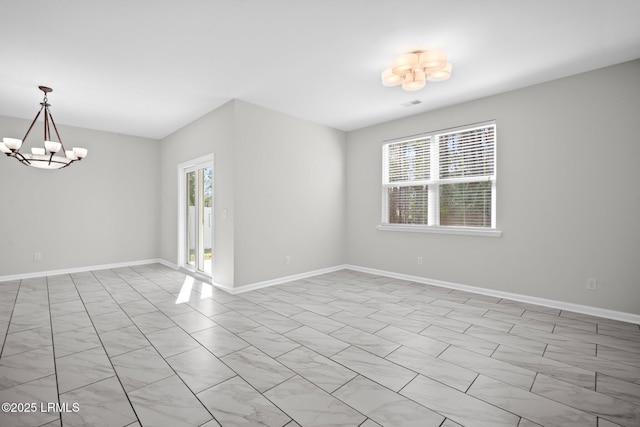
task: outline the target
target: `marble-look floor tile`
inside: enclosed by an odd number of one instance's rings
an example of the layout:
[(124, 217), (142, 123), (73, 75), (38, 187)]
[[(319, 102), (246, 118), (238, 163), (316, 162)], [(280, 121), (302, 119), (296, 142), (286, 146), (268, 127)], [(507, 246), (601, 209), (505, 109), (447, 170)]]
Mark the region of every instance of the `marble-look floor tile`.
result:
[(640, 368), (640, 354), (631, 352), (610, 347), (604, 345), (598, 344), (597, 347), (597, 356), (602, 358)]
[(103, 345), (106, 350), (110, 358), (125, 353), (149, 346), (149, 342), (146, 337), (142, 334), (136, 326), (130, 326), (121, 329), (100, 333), (99, 335)]
[(210, 387), (226, 380), (236, 375), (236, 374), (217, 358), (202, 346), (197, 348), (184, 352), (166, 359), (167, 361), (185, 383), (194, 393), (198, 393)]
[(139, 329), (145, 334), (161, 330), (170, 328), (176, 326), (175, 322), (174, 322), (167, 316), (163, 313), (157, 311), (132, 317), (132, 320)]
[(444, 317), (424, 311), (416, 310), (407, 316), (408, 318), (420, 321), (427, 325), (433, 325), (448, 329), (455, 332), (462, 333), (472, 325), (466, 322), (447, 317)]
[(540, 356), (543, 354), (547, 344), (541, 342), (533, 341), (529, 339), (510, 334), (506, 334), (482, 327), (473, 325), (465, 331), (465, 335), (471, 336), (489, 342), (508, 346)]
[(340, 309), (345, 312), (352, 313), (356, 315), (364, 317), (373, 313), (378, 310), (372, 307), (346, 300), (342, 299), (340, 299), (329, 302), (329, 305)]
[(53, 333), (57, 334), (83, 328), (92, 327), (92, 323), (90, 318), (86, 311), (56, 317), (51, 319)]
[(201, 346), (196, 340), (177, 326), (169, 328), (164, 329), (146, 334), (146, 337), (161, 355), (166, 358)]
[(269, 301), (260, 303), (261, 306), (284, 316), (289, 317), (295, 314), (305, 311), (304, 309), (290, 304), (283, 301), (273, 300), (275, 301)]
[(516, 325), (510, 332), (511, 335), (515, 335), (545, 344), (551, 344), (557, 346), (584, 353), (590, 355), (595, 356), (596, 352), (596, 345), (592, 343), (570, 338), (559, 334), (546, 332), (533, 329), (520, 325)]
[(51, 327), (46, 326), (44, 327), (38, 328), (7, 334), (2, 351), (2, 356), (5, 357), (45, 347), (50, 347), (52, 344), (52, 334)]
[(629, 365), (603, 358), (591, 356), (578, 352), (573, 351), (562, 348), (549, 345), (545, 352), (544, 357), (559, 361), (577, 367), (579, 367), (608, 375), (613, 377), (640, 384), (640, 369)]
[(122, 310), (126, 313), (131, 317), (140, 315), (141, 314), (151, 313), (157, 310), (156, 306), (151, 303), (145, 299), (138, 299), (138, 300), (125, 303), (121, 305)]
[(56, 367), (59, 392), (62, 393), (70, 391), (107, 378), (115, 376), (115, 373), (104, 349), (100, 347), (76, 353), (56, 359)]
[(300, 322), (292, 319), (270, 310), (266, 310), (252, 317), (253, 320), (280, 334), (282, 334), (302, 326)]
[(260, 350), (272, 357), (277, 357), (301, 345), (284, 336), (275, 332), (268, 328), (261, 326), (238, 334), (238, 336)]
[(46, 377), (9, 388), (0, 391), (0, 402), (5, 403), (36, 403), (38, 406), (36, 412), (14, 412), (0, 411), (0, 425), (4, 427), (13, 427), (40, 426), (59, 419), (59, 414), (54, 412), (40, 411), (39, 406), (41, 402), (58, 402), (58, 395), (55, 375), (51, 375)]
[(498, 344), (484, 339), (465, 334), (455, 332), (436, 326), (430, 326), (424, 330), (421, 334), (422, 335), (441, 342), (450, 344), (459, 347), (468, 349), (477, 353), (489, 356), (493, 353), (498, 346)]
[(478, 374), (471, 370), (448, 362), (407, 347), (401, 347), (386, 357), (386, 359), (449, 386), (459, 390), (465, 392)]
[[(302, 427), (306, 416), (293, 419), (262, 395), (277, 389), (312, 396), (313, 414), (330, 393), (347, 393), (352, 404), (364, 412), (355, 424), (361, 427), (378, 427), (413, 422), (406, 414), (414, 409), (438, 412), (438, 427), (460, 427), (464, 425), (505, 425), (518, 420), (518, 427), (554, 425), (564, 418), (552, 416), (555, 409), (569, 408), (572, 415), (590, 412), (586, 426), (596, 417), (599, 427), (613, 427), (637, 422), (630, 408), (640, 408), (640, 326), (619, 321), (360, 272), (343, 270), (235, 295), (196, 281), (187, 302), (176, 303), (187, 275), (160, 264), (154, 264), (1, 283), (0, 291), (0, 392), (29, 401), (57, 401), (59, 388), (63, 399), (94, 388), (96, 397), (84, 401), (82, 415), (64, 414), (65, 425), (92, 423), (136, 427), (152, 424), (173, 425), (169, 416), (153, 409), (138, 420), (129, 402), (132, 392), (142, 396), (144, 387), (169, 398), (169, 389), (190, 400), (221, 398), (207, 410), (200, 406), (207, 419), (192, 423), (204, 427), (268, 425)], [(562, 385), (563, 395), (554, 400), (536, 393), (546, 377)], [(13, 424), (63, 427), (59, 412), (55, 418), (21, 418)], [(125, 419), (111, 415), (113, 399), (124, 408)], [(390, 400), (395, 408), (412, 407), (401, 411), (384, 411)], [(533, 374), (537, 378), (532, 392), (529, 388)], [(309, 400), (298, 396), (303, 410)], [(400, 393), (394, 391), (410, 380)], [(354, 390), (363, 385), (361, 395)]]
[(594, 333), (581, 330), (576, 330), (575, 328), (564, 326), (557, 326), (554, 330), (554, 334), (570, 338), (589, 343), (600, 344), (609, 347), (615, 348), (629, 352), (635, 353), (640, 355), (640, 340), (625, 339), (607, 335)]
[(77, 404), (79, 409), (77, 412), (70, 411), (62, 413), (62, 422), (65, 427), (106, 426), (120, 427), (136, 422), (137, 418), (130, 404), (128, 399), (116, 377), (106, 379), (69, 392), (60, 394), (60, 403)]
[(468, 366), (472, 366), (474, 371), (486, 376), (517, 387), (528, 391), (533, 383), (535, 376), (535, 371), (528, 370), (499, 360), (463, 349), (453, 346), (449, 346), (438, 358), (444, 360), (461, 367)]
[(326, 392), (299, 376), (296, 376), (266, 392), (265, 396), (300, 424), (307, 427), (322, 426), (356, 426), (365, 421), (366, 417)]
[(130, 392), (147, 385), (163, 379), (175, 374), (173, 370), (154, 348), (150, 346), (111, 358), (111, 360), (119, 379), (127, 392)]
[(8, 330), (8, 333), (12, 333), (44, 327), (51, 327), (51, 319), (49, 311), (42, 311), (40, 312), (33, 313), (15, 314), (12, 315)]
[(379, 336), (371, 334), (349, 326), (346, 326), (330, 334), (330, 335), (342, 341), (351, 343), (353, 345), (380, 357), (384, 357), (400, 347), (400, 344), (388, 340)]
[(524, 318), (519, 315), (495, 310), (489, 310), (483, 317), (487, 318), (501, 321), (511, 323), (515, 325), (517, 324), (525, 326), (529, 328), (548, 332), (552, 332), (555, 327), (554, 323), (528, 318)]
[(535, 372), (543, 373), (550, 376), (585, 388), (595, 389), (595, 372), (573, 366), (545, 357), (535, 356), (530, 353), (524, 352), (502, 345), (493, 353), (492, 358)]
[(596, 383), (596, 391), (603, 394), (622, 400), (632, 403), (636, 405), (640, 406), (640, 385), (598, 373)]
[(596, 417), (592, 415), (538, 395), (487, 377), (480, 375), (471, 387), (467, 393), (480, 399), (512, 413), (516, 413), (527, 419), (547, 427), (597, 427)]
[(361, 413), (383, 426), (394, 427), (409, 427), (438, 426), (444, 421), (444, 417), (366, 378), (358, 376), (336, 391), (333, 395)]
[(95, 328), (98, 333), (107, 332), (131, 326), (135, 325), (134, 324), (127, 314), (123, 310), (118, 310), (103, 314), (91, 316), (91, 319)]
[(259, 393), (241, 378), (237, 376), (197, 394), (197, 396), (205, 406), (224, 427), (281, 427), (287, 424), (291, 419), (276, 406)]
[(541, 374), (537, 376), (531, 391), (532, 392), (572, 407), (589, 413), (627, 427), (631, 427), (640, 425), (640, 406), (633, 404), (596, 392), (572, 385)]
[(342, 311), (330, 316), (330, 318), (346, 325), (348, 325), (369, 333), (374, 333), (382, 329), (388, 324), (369, 318), (345, 311)]
[(303, 326), (299, 328), (285, 333), (285, 335), (292, 340), (313, 350), (325, 356), (329, 357), (336, 353), (349, 347), (349, 344), (328, 335), (306, 326)]
[(410, 332), (394, 326), (388, 326), (375, 333), (379, 336), (395, 342), (410, 348), (424, 353), (431, 356), (437, 356), (449, 346), (449, 344), (416, 333)]
[(356, 347), (350, 347), (331, 357), (331, 359), (356, 372), (394, 391), (398, 391), (413, 379), (416, 375), (416, 373), (392, 362), (369, 353)]
[(504, 333), (508, 333), (513, 328), (514, 324), (503, 321), (502, 320), (492, 319), (488, 317), (482, 316), (473, 315), (468, 313), (453, 310), (444, 317), (472, 324), (482, 326), (486, 328), (495, 330)]
[(97, 316), (103, 314), (109, 313), (115, 311), (121, 311), (121, 309), (117, 302), (110, 298), (84, 304), (84, 308), (85, 307), (90, 316)]
[(597, 326), (596, 324), (573, 319), (561, 316), (555, 314), (545, 313), (535, 310), (526, 310), (521, 317), (545, 321), (559, 325), (567, 326), (573, 328), (596, 333)]
[(198, 426), (213, 418), (192, 392), (184, 384), (177, 376), (174, 375), (141, 388), (129, 393), (129, 397), (142, 425), (157, 426), (187, 427)]
[(260, 392), (264, 392), (286, 380), (294, 376), (294, 372), (267, 355), (253, 347), (248, 347), (223, 357), (221, 360)]
[(333, 392), (348, 381), (356, 376), (354, 372), (315, 352), (305, 347), (299, 347), (277, 358), (278, 361), (293, 371), (329, 393)]
[(83, 302), (78, 299), (76, 300), (68, 301), (52, 304), (50, 304), (49, 311), (52, 317), (70, 314), (72, 313), (86, 311)]
[(192, 333), (215, 326), (217, 324), (204, 315), (196, 311), (191, 312), (177, 315), (170, 317), (174, 322), (188, 333)]
[(517, 427), (520, 417), (498, 408), (481, 400), (420, 375), (400, 391), (401, 394), (442, 415), (462, 425), (478, 427), (495, 427), (502, 426)]
[(240, 314), (230, 311), (210, 317), (215, 323), (222, 326), (233, 333), (237, 334), (257, 327), (262, 326), (260, 324)]
[(304, 310), (312, 312), (321, 316), (328, 317), (342, 310), (339, 308), (331, 306), (321, 303), (298, 303), (294, 305), (296, 305)]
[(239, 350), (250, 346), (250, 344), (238, 337), (221, 326), (216, 326), (191, 334), (194, 339), (216, 356), (221, 357)]
[(443, 297), (435, 300), (431, 304), (435, 306), (444, 307), (459, 311), (460, 312), (478, 316), (483, 316), (488, 310), (484, 308), (480, 307), (471, 306), (463, 303), (451, 301)]
[(188, 305), (200, 313), (208, 317), (224, 313), (230, 311), (230, 309), (219, 303), (210, 299), (200, 299), (200, 300), (188, 303)]
[(49, 346), (10, 356), (0, 358), (0, 390), (9, 388), (54, 374), (55, 370), (53, 354), (53, 349)]
[(101, 343), (93, 326), (81, 329), (73, 330), (58, 334), (54, 334), (53, 339), (54, 346), (56, 357), (61, 357), (78, 352), (101, 346)]
[(308, 311), (304, 311), (290, 316), (290, 320), (291, 319), (324, 333), (328, 334), (341, 328), (346, 326), (342, 323), (331, 319), (331, 318), (324, 316)]

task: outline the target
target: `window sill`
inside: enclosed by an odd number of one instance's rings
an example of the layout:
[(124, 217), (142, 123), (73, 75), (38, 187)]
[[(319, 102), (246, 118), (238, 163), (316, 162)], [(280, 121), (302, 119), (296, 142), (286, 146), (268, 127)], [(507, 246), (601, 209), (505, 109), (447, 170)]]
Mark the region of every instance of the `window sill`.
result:
[(385, 231), (414, 232), (424, 233), (445, 234), (478, 236), (493, 237), (500, 237), (502, 233), (501, 230), (464, 227), (451, 227), (429, 226), (396, 224), (383, 224), (376, 227), (378, 230)]

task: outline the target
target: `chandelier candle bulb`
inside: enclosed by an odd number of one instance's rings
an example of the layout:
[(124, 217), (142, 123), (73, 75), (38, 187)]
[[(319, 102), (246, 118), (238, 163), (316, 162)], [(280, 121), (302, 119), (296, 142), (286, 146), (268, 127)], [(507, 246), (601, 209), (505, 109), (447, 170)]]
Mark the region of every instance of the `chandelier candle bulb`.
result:
[(10, 150), (13, 151), (18, 150), (21, 148), (22, 144), (22, 140), (14, 138), (3, 138), (4, 145)]
[(44, 141), (46, 151), (50, 153), (57, 153), (61, 148), (61, 143), (52, 141)]
[(40, 147), (32, 147), (31, 150), (33, 155), (45, 155), (45, 149)]
[(7, 154), (10, 154), (11, 152), (12, 151), (8, 148), (6, 146), (4, 142), (0, 142), (0, 152)]
[(88, 150), (84, 148), (73, 147), (73, 152), (76, 158), (78, 159), (82, 159), (86, 157), (88, 153)]

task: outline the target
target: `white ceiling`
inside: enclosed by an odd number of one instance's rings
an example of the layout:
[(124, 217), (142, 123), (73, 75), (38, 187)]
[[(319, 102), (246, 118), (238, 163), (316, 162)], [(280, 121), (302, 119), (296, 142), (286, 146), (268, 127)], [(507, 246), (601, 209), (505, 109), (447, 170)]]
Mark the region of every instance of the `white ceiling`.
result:
[[(38, 85), (51, 86), (55, 91), (49, 96), (55, 120), (64, 124), (160, 139), (233, 98), (239, 99), (339, 129), (349, 130), (602, 67), (640, 57), (640, 0), (631, 0), (255, 0), (0, 0), (0, 115), (32, 119), (42, 98)], [(447, 53), (454, 69), (450, 81), (429, 84), (418, 93), (380, 85), (380, 73), (397, 54), (421, 48), (439, 48)], [(424, 102), (414, 108), (400, 105), (416, 98)]]

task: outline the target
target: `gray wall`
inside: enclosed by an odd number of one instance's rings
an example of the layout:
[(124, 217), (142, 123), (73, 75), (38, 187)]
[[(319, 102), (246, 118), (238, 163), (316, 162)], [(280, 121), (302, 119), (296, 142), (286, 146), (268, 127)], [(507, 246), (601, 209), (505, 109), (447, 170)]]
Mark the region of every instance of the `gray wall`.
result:
[[(214, 280), (219, 284), (236, 287), (342, 264), (346, 256), (345, 241), (345, 133), (237, 100), (233, 100), (162, 140), (161, 205), (161, 257), (177, 264), (177, 164), (214, 152)], [(285, 256), (291, 256), (291, 264), (285, 264)], [(223, 218), (222, 209), (227, 209), (227, 219)]]
[[(356, 265), (462, 284), (640, 314), (640, 193), (637, 188), (640, 181), (640, 119), (640, 64), (639, 60), (611, 67), (355, 131), (348, 134), (347, 155), (347, 221), (348, 263)], [(384, 140), (491, 119), (497, 121), (497, 224), (504, 234), (499, 238), (379, 231), (381, 204), (381, 148)], [(586, 277), (598, 278), (598, 292), (585, 290)], [(417, 265), (417, 256), (424, 257), (424, 265)]]
[[(236, 186), (236, 247), (236, 286), (244, 285), (343, 264), (346, 257), (345, 234), (346, 211), (345, 206), (345, 178), (346, 136), (343, 132), (240, 101), (236, 101), (236, 117), (237, 133), (235, 182)], [(285, 263), (285, 256), (290, 256), (290, 264)]]
[[(160, 170), (161, 196), (161, 225), (159, 233), (161, 237), (161, 257), (179, 266), (178, 255), (178, 164), (214, 153), (214, 199), (213, 203), (214, 223), (213, 272), (216, 282), (228, 286), (233, 286), (234, 276), (234, 186), (233, 188), (235, 123), (234, 102), (232, 101), (209, 113), (165, 138), (161, 142), (161, 166)], [(223, 220), (222, 209), (228, 209), (228, 218)]]
[[(23, 166), (13, 159), (0, 156), (0, 181), (2, 185), (0, 208), (0, 276), (151, 259), (158, 258), (159, 203), (158, 166), (160, 155), (156, 140), (59, 125), (59, 130), (66, 147), (81, 146), (89, 149), (89, 156), (81, 162), (59, 171), (42, 170)], [(23, 137), (31, 121), (0, 116), (0, 137)], [(40, 120), (25, 144), (27, 148), (38, 145), (43, 127)], [(42, 254), (42, 261), (34, 261), (34, 251)]]

